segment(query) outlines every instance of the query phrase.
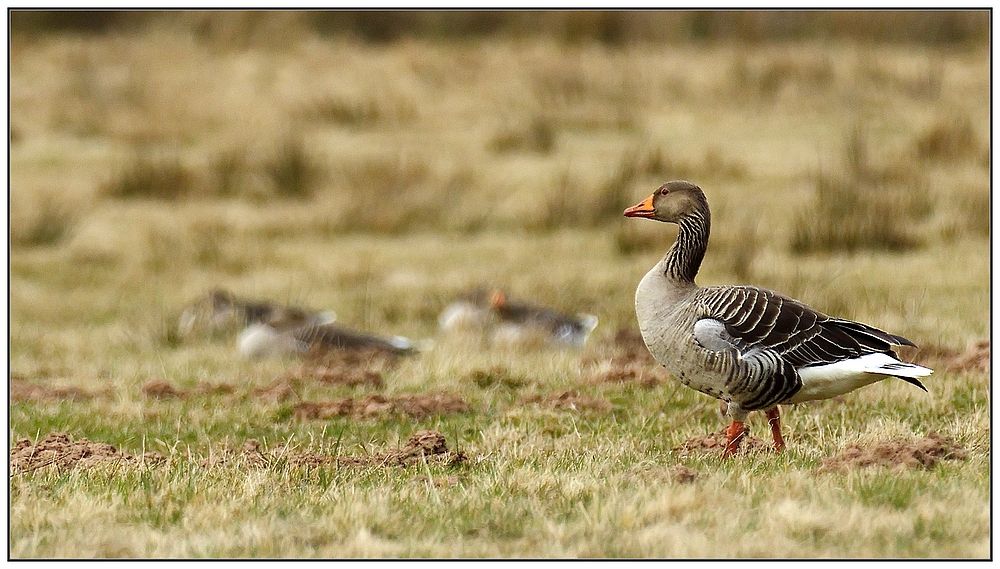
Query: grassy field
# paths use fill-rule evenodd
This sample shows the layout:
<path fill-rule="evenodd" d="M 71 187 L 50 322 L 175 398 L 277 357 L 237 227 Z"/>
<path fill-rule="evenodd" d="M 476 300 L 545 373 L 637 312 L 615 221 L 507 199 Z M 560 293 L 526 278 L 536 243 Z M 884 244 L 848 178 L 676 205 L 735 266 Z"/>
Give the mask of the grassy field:
<path fill-rule="evenodd" d="M 564 45 L 540 39 L 372 44 L 302 35 L 297 41 L 228 48 L 173 29 L 156 29 L 137 35 L 13 37 L 10 53 L 10 557 L 990 557 L 990 62 L 988 46 L 936 47 L 807 42 L 766 45 Z M 701 184 L 713 208 L 713 235 L 699 284 L 752 283 L 773 288 L 835 315 L 861 320 L 909 338 L 921 347 L 903 356 L 935 368 L 926 393 L 892 379 L 835 400 L 783 409 L 787 453 L 754 450 L 724 463 L 708 438 L 726 425 L 715 401 L 673 383 L 633 348 L 635 284 L 671 243 L 676 229 L 620 214 L 668 178 Z M 244 295 L 336 311 L 341 323 L 376 332 L 437 340 L 433 351 L 372 372 L 382 380 L 347 386 L 296 360 L 240 360 L 233 338 L 181 342 L 171 331 L 182 308 L 217 285 Z M 602 321 L 583 350 L 502 349 L 438 335 L 436 316 L 458 294 L 483 283 L 571 312 L 595 313 Z M 448 451 L 403 457 L 410 438 L 424 430 L 443 436 Z M 753 415 L 751 434 L 767 439 L 765 419 Z M 31 460 L 48 438 L 51 460 Z"/>

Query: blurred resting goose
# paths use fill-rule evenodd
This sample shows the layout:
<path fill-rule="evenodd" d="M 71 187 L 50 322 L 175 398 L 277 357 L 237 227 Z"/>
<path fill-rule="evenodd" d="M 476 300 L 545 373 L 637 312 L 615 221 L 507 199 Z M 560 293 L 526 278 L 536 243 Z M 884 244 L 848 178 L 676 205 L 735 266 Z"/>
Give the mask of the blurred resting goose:
<path fill-rule="evenodd" d="M 831 398 L 892 376 L 926 390 L 918 379 L 933 373 L 929 368 L 899 361 L 891 346 L 915 346 L 908 339 L 856 322 L 827 316 L 802 303 L 769 290 L 750 286 L 697 286 L 694 280 L 706 251 L 710 230 L 709 205 L 701 188 L 686 181 L 673 181 L 663 184 L 652 196 L 625 211 L 623 215 L 674 223 L 680 227 L 676 241 L 661 260 L 642 279 L 636 290 L 635 307 L 642 338 L 650 352 L 680 383 L 726 402 L 730 419 L 724 456 L 733 456 L 745 434 L 744 421 L 749 411 L 764 410 L 768 419 L 777 452 L 783 450 L 778 405 Z"/>
<path fill-rule="evenodd" d="M 237 343 L 240 354 L 247 357 L 317 354 L 340 350 L 372 351 L 394 356 L 406 356 L 430 349 L 433 343 L 429 340 L 415 341 L 399 336 L 385 338 L 353 330 L 334 324 L 306 324 L 295 328 L 279 329 L 267 324 L 259 323 L 247 327 L 238 337 Z"/>
<path fill-rule="evenodd" d="M 502 290 L 479 288 L 463 295 L 460 299 L 446 307 L 439 316 L 440 327 L 446 331 L 471 330 L 485 333 L 490 341 L 498 343 L 517 343 L 539 337 L 548 342 L 579 348 L 584 346 L 589 335 L 598 325 L 598 317 L 588 314 L 578 314 L 574 316 L 532 303 L 519 300 L 511 300 Z"/>
<path fill-rule="evenodd" d="M 258 324 L 265 324 L 277 330 L 285 330 L 306 325 L 328 324 L 336 320 L 336 314 L 330 311 L 320 313 L 309 309 L 261 300 L 251 300 L 240 297 L 225 289 L 216 288 L 184 309 L 179 319 L 177 329 L 181 338 L 189 338 L 197 334 L 206 334 L 210 336 L 233 334 L 238 330 Z"/>

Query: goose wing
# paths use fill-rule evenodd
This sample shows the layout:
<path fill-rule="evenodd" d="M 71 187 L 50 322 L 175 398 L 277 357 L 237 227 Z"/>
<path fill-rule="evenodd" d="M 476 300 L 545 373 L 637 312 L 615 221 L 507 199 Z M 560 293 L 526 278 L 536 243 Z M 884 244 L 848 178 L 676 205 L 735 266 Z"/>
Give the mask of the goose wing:
<path fill-rule="evenodd" d="M 318 345 L 328 348 L 353 350 L 366 349 L 374 349 L 398 355 L 408 355 L 418 351 L 413 341 L 399 336 L 384 338 L 352 330 L 333 324 L 314 324 L 299 327 L 292 332 L 293 338 L 307 346 Z"/>
<path fill-rule="evenodd" d="M 829 317 L 800 302 L 771 291 L 755 287 L 741 286 L 737 287 L 708 287 L 703 298 L 704 318 L 719 322 L 712 325 L 720 336 L 741 353 L 760 350 L 774 353 L 796 368 L 828 364 L 873 353 L 884 353 L 895 356 L 890 348 L 895 345 L 914 345 L 906 339 L 857 322 Z"/>

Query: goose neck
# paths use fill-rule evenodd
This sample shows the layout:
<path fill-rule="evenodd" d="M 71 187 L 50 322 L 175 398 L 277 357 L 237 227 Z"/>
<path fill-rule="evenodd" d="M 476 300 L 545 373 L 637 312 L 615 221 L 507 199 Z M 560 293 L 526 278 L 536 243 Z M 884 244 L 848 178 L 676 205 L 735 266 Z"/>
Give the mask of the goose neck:
<path fill-rule="evenodd" d="M 664 258 L 665 276 L 671 280 L 677 282 L 693 284 L 707 249 L 710 227 L 710 216 L 706 205 L 678 220 L 679 230 L 676 241 L 670 248 Z"/>

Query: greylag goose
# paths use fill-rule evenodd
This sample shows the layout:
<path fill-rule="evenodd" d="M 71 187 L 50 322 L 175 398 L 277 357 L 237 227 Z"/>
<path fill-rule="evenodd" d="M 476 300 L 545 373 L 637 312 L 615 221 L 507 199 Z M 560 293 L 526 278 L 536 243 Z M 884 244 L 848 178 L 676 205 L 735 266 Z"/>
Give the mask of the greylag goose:
<path fill-rule="evenodd" d="M 624 211 L 624 215 L 678 224 L 680 233 L 664 257 L 641 279 L 635 294 L 635 306 L 640 332 L 650 353 L 680 383 L 726 402 L 731 423 L 727 430 L 727 443 L 723 457 L 733 456 L 745 435 L 744 421 L 749 411 L 765 410 L 777 452 L 784 449 L 778 405 L 832 398 L 889 377 L 899 378 L 927 391 L 918 379 L 932 373 L 931 369 L 900 361 L 892 350 L 893 346 L 915 346 L 908 339 L 856 322 L 827 316 L 802 303 L 769 290 L 750 286 L 721 286 L 699 287 L 694 280 L 706 251 L 710 230 L 710 214 L 707 200 L 700 187 L 685 181 L 672 181 L 661 185 L 651 197 Z"/>
<path fill-rule="evenodd" d="M 372 351 L 394 356 L 406 356 L 430 349 L 432 343 L 428 340 L 416 341 L 400 336 L 384 338 L 352 330 L 333 324 L 308 324 L 283 330 L 267 324 L 258 323 L 247 327 L 238 337 L 237 343 L 240 354 L 247 357 L 254 357 L 314 354 L 341 350 Z"/>
<path fill-rule="evenodd" d="M 516 343 L 540 336 L 550 342 L 580 348 L 584 346 L 589 335 L 597 327 L 598 321 L 596 316 L 581 313 L 573 316 L 529 302 L 510 300 L 502 290 L 475 289 L 444 309 L 439 318 L 439 323 L 443 331 L 469 329 L 485 332 L 490 341 L 500 343 Z"/>
<path fill-rule="evenodd" d="M 265 324 L 279 330 L 295 328 L 306 325 L 328 324 L 336 320 L 336 314 L 330 311 L 322 313 L 300 307 L 283 305 L 267 301 L 244 299 L 225 289 L 215 289 L 183 310 L 178 323 L 178 331 L 183 339 L 199 333 L 206 333 L 211 336 L 217 336 L 229 333 L 235 334 L 237 330 L 258 324 Z"/>

